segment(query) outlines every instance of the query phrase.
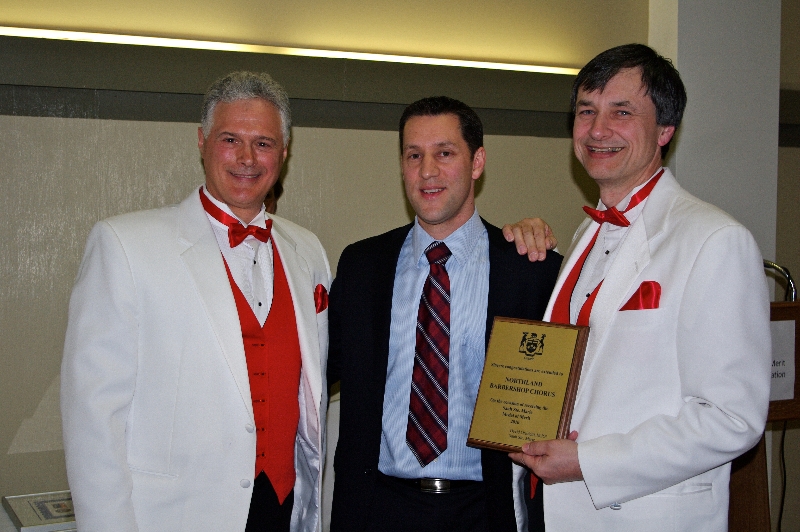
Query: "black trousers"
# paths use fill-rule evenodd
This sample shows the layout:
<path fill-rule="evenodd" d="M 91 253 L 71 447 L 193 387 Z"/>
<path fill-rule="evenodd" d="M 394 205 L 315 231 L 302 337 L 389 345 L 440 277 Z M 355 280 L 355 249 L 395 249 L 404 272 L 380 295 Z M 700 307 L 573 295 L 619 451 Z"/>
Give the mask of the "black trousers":
<path fill-rule="evenodd" d="M 533 499 L 530 496 L 530 475 L 526 475 L 525 480 L 525 491 L 524 495 L 528 512 L 528 532 L 545 532 L 545 527 L 543 511 L 543 492 L 544 486 L 540 479 Z"/>
<path fill-rule="evenodd" d="M 391 477 L 380 474 L 373 497 L 372 512 L 368 519 L 366 530 L 372 532 L 489 532 L 490 528 L 487 520 L 485 487 L 482 482 L 471 483 L 467 486 L 459 487 L 442 494 L 424 493 L 417 489 L 397 481 Z"/>
<path fill-rule="evenodd" d="M 289 532 L 294 498 L 292 490 L 282 504 L 279 503 L 277 495 L 269 479 L 263 471 L 255 479 L 247 523 L 245 532 Z"/>

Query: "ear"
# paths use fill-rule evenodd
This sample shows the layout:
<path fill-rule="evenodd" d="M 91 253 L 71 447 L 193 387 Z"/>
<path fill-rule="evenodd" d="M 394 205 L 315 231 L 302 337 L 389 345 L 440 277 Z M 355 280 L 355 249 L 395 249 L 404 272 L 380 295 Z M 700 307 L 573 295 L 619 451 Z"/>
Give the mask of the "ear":
<path fill-rule="evenodd" d="M 658 126 L 662 129 L 659 134 L 658 143 L 659 146 L 663 146 L 667 144 L 672 138 L 675 132 L 675 126 Z"/>
<path fill-rule="evenodd" d="M 477 180 L 482 174 L 484 169 L 486 158 L 486 153 L 484 147 L 479 147 L 476 151 L 473 157 L 472 166 L 472 179 Z"/>
<path fill-rule="evenodd" d="M 203 134 L 202 127 L 198 127 L 198 147 L 200 152 L 202 153 L 204 147 L 204 143 L 205 139 Z"/>

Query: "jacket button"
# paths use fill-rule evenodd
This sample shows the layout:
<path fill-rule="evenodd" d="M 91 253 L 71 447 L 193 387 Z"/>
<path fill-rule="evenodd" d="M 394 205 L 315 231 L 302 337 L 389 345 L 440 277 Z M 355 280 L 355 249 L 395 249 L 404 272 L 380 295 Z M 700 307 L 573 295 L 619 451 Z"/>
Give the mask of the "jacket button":
<path fill-rule="evenodd" d="M 255 429 L 255 427 L 251 424 L 247 424 L 245 427 L 246 431 L 249 433 L 254 433 Z"/>
<path fill-rule="evenodd" d="M 619 503 L 612 503 L 614 504 L 610 505 L 610 509 L 615 510 L 620 510 L 621 508 L 621 504 Z"/>
<path fill-rule="evenodd" d="M 372 472 L 372 468 L 367 468 L 364 470 L 364 474 L 366 475 L 370 475 Z"/>
<path fill-rule="evenodd" d="M 244 479 L 240 481 L 240 486 L 243 488 L 249 488 L 251 484 L 250 480 Z"/>

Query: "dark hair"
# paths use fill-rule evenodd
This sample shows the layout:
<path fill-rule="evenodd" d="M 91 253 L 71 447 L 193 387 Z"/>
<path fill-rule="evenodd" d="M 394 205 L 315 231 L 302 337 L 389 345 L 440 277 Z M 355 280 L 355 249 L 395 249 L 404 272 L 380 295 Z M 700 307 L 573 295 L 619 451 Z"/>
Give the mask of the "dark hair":
<path fill-rule="evenodd" d="M 404 131 L 405 124 L 410 118 L 418 116 L 436 116 L 446 114 L 453 114 L 459 119 L 461 134 L 468 146 L 472 158 L 479 147 L 483 147 L 483 127 L 480 119 L 473 109 L 462 102 L 445 96 L 422 98 L 409 105 L 404 111 L 399 123 L 400 150 L 403 151 Z"/>
<path fill-rule="evenodd" d="M 582 89 L 587 92 L 603 91 L 608 82 L 623 69 L 639 68 L 641 72 L 642 83 L 655 106 L 657 125 L 679 127 L 686 106 L 687 98 L 685 88 L 678 72 L 670 60 L 660 55 L 651 48 L 642 44 L 628 44 L 606 50 L 598 55 L 582 68 L 573 84 L 571 99 L 571 110 L 575 114 L 578 90 Z M 668 142 L 662 149 L 662 158 L 666 156 L 669 146 Z"/>

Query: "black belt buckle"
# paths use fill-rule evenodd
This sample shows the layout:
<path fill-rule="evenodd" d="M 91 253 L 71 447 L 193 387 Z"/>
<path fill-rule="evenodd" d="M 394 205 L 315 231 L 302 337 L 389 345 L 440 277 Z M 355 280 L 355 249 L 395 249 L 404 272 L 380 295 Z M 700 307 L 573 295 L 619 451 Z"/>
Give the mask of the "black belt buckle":
<path fill-rule="evenodd" d="M 432 478 L 421 478 L 419 481 L 420 490 L 425 493 L 429 493 L 442 494 L 450 492 L 450 481 L 446 479 Z"/>

